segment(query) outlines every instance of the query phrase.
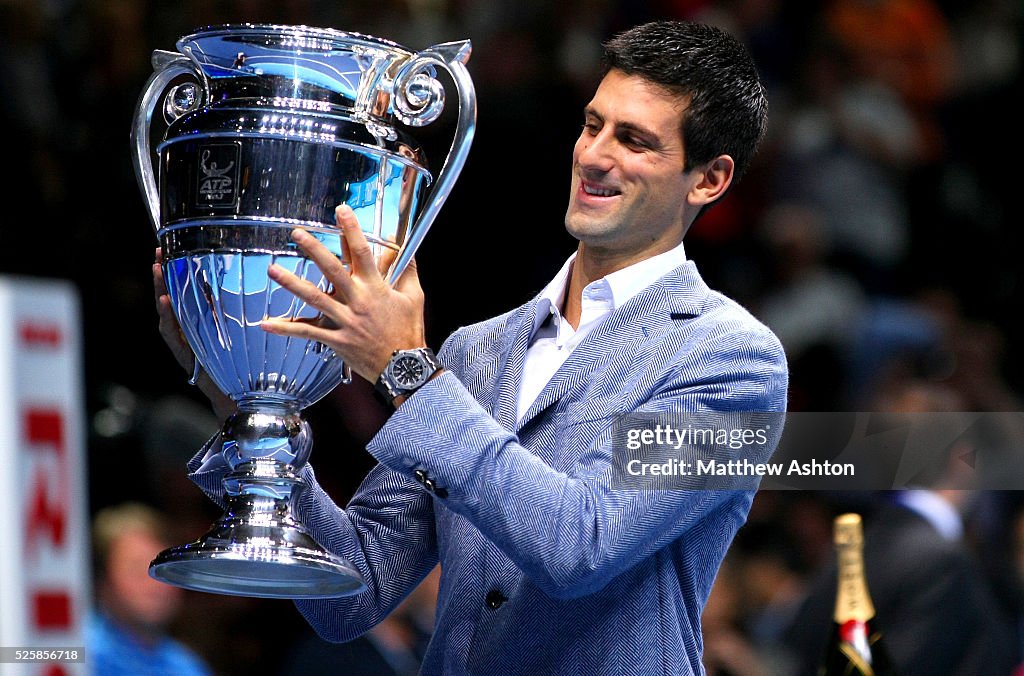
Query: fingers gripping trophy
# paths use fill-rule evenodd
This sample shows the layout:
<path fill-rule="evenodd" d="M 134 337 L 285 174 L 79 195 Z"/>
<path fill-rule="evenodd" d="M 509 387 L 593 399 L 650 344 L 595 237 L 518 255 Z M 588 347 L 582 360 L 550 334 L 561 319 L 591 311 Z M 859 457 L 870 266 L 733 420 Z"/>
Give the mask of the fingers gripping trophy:
<path fill-rule="evenodd" d="M 199 540 L 164 551 L 151 563 L 150 574 L 163 582 L 200 591 L 273 598 L 321 598 L 357 593 L 366 587 L 352 563 L 320 546 L 295 517 L 294 501 L 304 484 L 298 473 L 308 459 L 313 439 L 301 412 L 347 379 L 348 370 L 332 350 L 314 341 L 270 334 L 259 327 L 266 318 L 317 320 L 318 312 L 272 281 L 267 269 L 274 264 L 328 292 L 330 283 L 289 237 L 299 227 L 342 257 L 342 235 L 335 222 L 335 206 L 345 203 L 352 209 L 389 284 L 397 280 L 410 261 L 451 190 L 468 154 L 475 128 L 476 105 L 473 84 L 464 65 L 472 49 L 468 41 L 441 44 L 415 53 L 387 40 L 359 34 L 300 26 L 234 25 L 204 29 L 178 40 L 177 51 L 154 51 L 154 71 L 140 98 L 131 134 L 136 174 L 160 244 L 163 275 L 176 317 L 200 368 L 235 402 L 238 410 L 225 421 L 219 438 L 220 452 L 230 469 L 223 482 L 226 512 Z M 451 146 L 436 182 L 427 169 L 424 151 L 410 133 L 437 120 L 445 108 L 446 88 L 438 78 L 439 71 L 447 72 L 459 106 Z"/>

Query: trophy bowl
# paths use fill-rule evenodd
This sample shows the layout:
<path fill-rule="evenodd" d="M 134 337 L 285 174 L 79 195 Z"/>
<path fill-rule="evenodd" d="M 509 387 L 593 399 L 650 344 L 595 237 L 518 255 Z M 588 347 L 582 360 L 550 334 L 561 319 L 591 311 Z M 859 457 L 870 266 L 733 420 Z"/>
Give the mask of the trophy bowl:
<path fill-rule="evenodd" d="M 238 406 L 215 442 L 229 469 L 223 481 L 225 513 L 199 540 L 163 551 L 149 566 L 152 578 L 199 591 L 273 598 L 323 598 L 359 593 L 366 585 L 352 563 L 318 545 L 295 515 L 295 500 L 305 484 L 299 474 L 309 457 L 313 437 L 300 412 L 347 380 L 347 369 L 332 350 L 317 342 L 269 334 L 259 327 L 266 318 L 316 318 L 318 313 L 271 280 L 266 271 L 274 263 L 328 291 L 329 282 L 289 239 L 293 228 L 304 228 L 341 258 L 341 234 L 334 221 L 334 207 L 345 202 L 353 210 L 389 283 L 395 281 L 411 260 L 460 173 L 475 132 L 475 92 L 465 65 L 471 49 L 468 41 L 445 43 L 415 53 L 379 37 L 313 27 L 245 24 L 204 28 L 177 41 L 177 51 L 154 51 L 152 74 L 140 97 L 132 129 L 133 160 L 140 188 L 162 250 L 164 279 L 179 324 L 201 367 Z M 445 108 L 446 88 L 437 71 L 446 71 L 459 102 L 452 143 L 436 181 L 427 168 L 425 153 L 412 132 L 437 120 Z"/>

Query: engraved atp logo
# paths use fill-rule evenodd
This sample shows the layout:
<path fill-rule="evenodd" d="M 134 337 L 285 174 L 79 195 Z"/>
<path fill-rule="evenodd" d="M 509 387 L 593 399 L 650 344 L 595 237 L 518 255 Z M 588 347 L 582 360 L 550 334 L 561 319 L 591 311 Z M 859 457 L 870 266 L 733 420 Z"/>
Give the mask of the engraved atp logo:
<path fill-rule="evenodd" d="M 199 155 L 199 168 L 197 202 L 199 207 L 233 207 L 236 203 L 238 188 L 239 158 L 239 146 L 235 144 L 214 144 L 201 147 Z"/>

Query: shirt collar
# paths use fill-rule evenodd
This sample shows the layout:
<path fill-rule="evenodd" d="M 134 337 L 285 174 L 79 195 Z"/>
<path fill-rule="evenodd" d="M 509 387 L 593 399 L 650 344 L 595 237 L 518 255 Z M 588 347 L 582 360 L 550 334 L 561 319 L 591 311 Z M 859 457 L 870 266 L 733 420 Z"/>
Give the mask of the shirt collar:
<path fill-rule="evenodd" d="M 948 540 L 958 540 L 962 537 L 964 528 L 961 517 L 953 506 L 931 491 L 912 489 L 903 491 L 897 494 L 896 501 L 919 515 L 929 522 L 942 537 Z"/>
<path fill-rule="evenodd" d="M 619 308 L 633 297 L 672 270 L 686 263 L 684 245 L 681 241 L 676 247 L 621 269 L 592 282 L 584 290 L 584 294 L 595 291 L 603 285 L 610 293 L 612 310 Z M 540 293 L 535 316 L 532 334 L 536 333 L 552 314 L 557 314 L 564 303 L 569 278 L 577 253 L 573 252 L 555 276 Z"/>

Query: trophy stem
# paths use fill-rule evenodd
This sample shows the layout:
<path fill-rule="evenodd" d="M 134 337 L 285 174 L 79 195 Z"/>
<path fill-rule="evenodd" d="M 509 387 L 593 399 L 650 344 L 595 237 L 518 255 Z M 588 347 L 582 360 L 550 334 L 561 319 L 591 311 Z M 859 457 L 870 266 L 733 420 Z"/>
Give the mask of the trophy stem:
<path fill-rule="evenodd" d="M 295 502 L 305 484 L 296 471 L 305 463 L 312 445 L 308 425 L 295 411 L 275 405 L 263 410 L 246 405 L 228 419 L 221 434 L 222 454 L 232 469 L 224 478 L 226 511 L 210 530 L 195 542 L 165 550 L 150 564 L 150 576 L 167 583 L 197 591 L 270 598 L 323 598 L 350 595 L 366 589 L 362 578 L 351 563 L 321 547 L 310 535 L 295 516 Z"/>

